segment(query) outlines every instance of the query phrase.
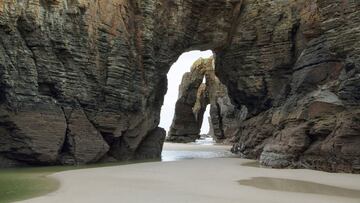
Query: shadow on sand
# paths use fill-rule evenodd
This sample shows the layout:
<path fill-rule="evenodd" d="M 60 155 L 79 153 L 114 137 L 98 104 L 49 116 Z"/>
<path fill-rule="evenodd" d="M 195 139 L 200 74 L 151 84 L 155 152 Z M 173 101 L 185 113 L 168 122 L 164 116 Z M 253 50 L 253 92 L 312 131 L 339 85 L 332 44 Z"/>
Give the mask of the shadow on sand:
<path fill-rule="evenodd" d="M 360 199 L 360 190 L 349 189 L 328 185 L 305 181 L 278 178 L 262 177 L 256 177 L 246 180 L 239 180 L 238 183 L 245 186 L 249 186 L 259 188 L 259 189 L 270 190 L 289 192 L 305 193 L 332 196 L 336 196 L 352 198 Z"/>

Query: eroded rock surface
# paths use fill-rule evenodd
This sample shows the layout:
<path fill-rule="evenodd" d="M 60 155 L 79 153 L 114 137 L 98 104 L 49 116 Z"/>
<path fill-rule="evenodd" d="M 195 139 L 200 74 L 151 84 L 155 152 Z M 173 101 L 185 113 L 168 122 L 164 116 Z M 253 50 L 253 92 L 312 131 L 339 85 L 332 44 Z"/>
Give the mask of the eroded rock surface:
<path fill-rule="evenodd" d="M 359 44 L 360 4 L 356 1 L 335 1 L 321 0 L 319 1 L 304 1 L 260 2 L 247 6 L 243 11 L 232 44 L 224 54 L 218 57 L 217 72 L 219 76 L 229 89 L 229 93 L 237 106 L 244 105 L 249 109 L 249 117 L 242 125 L 238 134 L 238 142 L 232 150 L 248 158 L 260 159 L 261 164 L 272 167 L 301 167 L 330 171 L 359 172 L 360 150 L 354 146 L 360 144 L 359 95 L 360 82 L 359 77 Z M 266 5 L 269 9 L 259 9 Z"/>
<path fill-rule="evenodd" d="M 0 102 L 1 115 L 0 120 L 1 142 L 0 152 L 4 165 L 25 164 L 79 164 L 99 161 L 130 159 L 143 156 L 144 151 L 153 152 L 145 150 L 140 146 L 152 146 L 156 138 L 161 142 L 163 135 L 157 128 L 167 82 L 166 75 L 171 65 L 181 53 L 188 49 L 206 49 L 212 47 L 221 47 L 228 39 L 227 31 L 231 27 L 235 3 L 228 1 L 222 2 L 214 1 L 110 0 L 63 0 L 27 0 L 23 1 L 5 0 L 0 2 Z M 151 143 L 143 143 L 150 139 Z M 160 134 L 155 137 L 154 132 Z"/>
<path fill-rule="evenodd" d="M 176 0 L 172 1 L 156 0 L 61 0 L 2 0 L 0 6 L 0 156 L 3 163 L 16 164 L 55 164 L 80 160 L 85 163 L 98 160 L 127 159 L 136 157 L 140 145 L 147 146 L 143 141 L 158 127 L 160 110 L 166 90 L 166 75 L 171 65 L 182 52 L 194 49 L 212 49 L 216 55 L 216 74 L 227 88 L 233 104 L 239 109 L 246 107 L 248 114 L 237 133 L 237 143 L 233 150 L 247 158 L 260 159 L 262 164 L 274 167 L 301 167 L 331 171 L 360 172 L 360 125 L 359 110 L 360 68 L 359 64 L 360 20 L 360 2 L 353 0 L 342 1 L 332 0 L 247 1 L 221 0 Z M 78 148 L 76 143 L 89 143 L 80 138 L 91 138 L 96 140 L 97 146 L 89 145 L 95 149 Z M 69 110 L 77 113 L 73 121 L 67 117 Z M 154 136 L 161 140 L 162 135 Z"/>
<path fill-rule="evenodd" d="M 210 112 L 211 128 L 214 139 L 219 143 L 229 144 L 233 144 L 236 140 L 237 133 L 239 128 L 241 124 L 246 118 L 247 114 L 247 110 L 245 106 L 241 107 L 240 109 L 233 105 L 231 100 L 229 97 L 227 87 L 222 84 L 215 74 L 215 69 L 211 67 L 206 73 L 206 83 L 208 91 L 210 107 Z"/>

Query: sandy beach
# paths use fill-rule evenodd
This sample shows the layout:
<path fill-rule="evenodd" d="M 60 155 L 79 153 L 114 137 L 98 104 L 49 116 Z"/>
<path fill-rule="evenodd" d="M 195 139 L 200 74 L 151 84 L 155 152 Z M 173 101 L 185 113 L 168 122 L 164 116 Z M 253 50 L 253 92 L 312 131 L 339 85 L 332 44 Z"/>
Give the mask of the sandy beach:
<path fill-rule="evenodd" d="M 256 162 L 237 158 L 199 158 L 195 158 L 176 161 L 143 163 L 99 168 L 85 169 L 56 173 L 50 176 L 60 181 L 61 185 L 57 191 L 44 196 L 24 201 L 28 203 L 55 203 L 59 202 L 76 203 L 98 203 L 104 202 L 145 203 L 193 202 L 200 203 L 204 202 L 230 203 L 234 202 L 259 203 L 263 202 L 272 203 L 305 203 L 360 203 L 360 175 L 348 174 L 332 174 L 318 171 L 306 170 L 283 170 L 260 168 L 256 166 Z M 203 152 L 215 152 L 219 154 L 228 152 L 228 146 L 209 146 L 166 144 L 164 153 L 183 151 L 198 153 Z"/>

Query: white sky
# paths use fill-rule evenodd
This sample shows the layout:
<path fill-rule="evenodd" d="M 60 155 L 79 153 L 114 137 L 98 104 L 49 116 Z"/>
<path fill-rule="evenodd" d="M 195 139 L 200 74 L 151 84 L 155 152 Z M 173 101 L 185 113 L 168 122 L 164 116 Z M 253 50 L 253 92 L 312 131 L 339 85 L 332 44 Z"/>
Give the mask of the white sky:
<path fill-rule="evenodd" d="M 194 51 L 183 53 L 179 58 L 172 66 L 168 74 L 168 89 L 167 93 L 165 97 L 164 104 L 162 108 L 160 125 L 159 126 L 163 128 L 168 132 L 171 125 L 174 113 L 175 108 L 175 104 L 177 100 L 178 96 L 178 89 L 182 79 L 183 73 L 190 71 L 191 66 L 195 61 L 201 57 L 204 58 L 208 58 L 213 55 L 212 51 Z M 206 134 L 209 130 L 208 118 L 209 114 L 209 107 L 207 109 L 204 116 L 203 123 L 201 131 L 201 134 Z"/>

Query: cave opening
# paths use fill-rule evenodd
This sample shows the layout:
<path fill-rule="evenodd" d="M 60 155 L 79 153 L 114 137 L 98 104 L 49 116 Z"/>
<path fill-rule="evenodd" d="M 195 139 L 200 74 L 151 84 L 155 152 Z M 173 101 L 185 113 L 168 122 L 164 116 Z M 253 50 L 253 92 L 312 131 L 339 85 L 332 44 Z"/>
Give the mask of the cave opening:
<path fill-rule="evenodd" d="M 175 118 L 176 120 L 176 115 L 175 110 L 179 108 L 178 101 L 181 97 L 182 92 L 181 91 L 184 80 L 185 75 L 190 73 L 193 65 L 198 61 L 204 59 L 208 59 L 213 57 L 213 53 L 211 50 L 201 51 L 197 50 L 183 53 L 178 59 L 171 67 L 167 76 L 168 78 L 168 90 L 165 96 L 160 118 L 161 118 L 159 126 L 163 128 L 167 131 L 167 135 L 168 137 L 174 123 Z M 210 105 L 206 104 L 205 109 L 199 109 L 199 115 L 190 114 L 192 115 L 181 115 L 179 119 L 183 120 L 184 126 L 186 122 L 189 124 L 186 126 L 193 126 L 200 132 L 195 132 L 196 136 L 204 135 L 201 137 L 207 136 L 210 130 L 209 120 L 210 114 Z M 198 103 L 206 101 L 196 101 L 196 97 L 198 93 L 198 89 L 197 91 L 181 99 L 187 100 L 193 105 L 186 105 L 187 109 L 199 108 L 202 104 Z M 206 80 L 204 75 L 197 76 L 199 81 L 194 82 L 198 84 L 195 86 L 201 86 L 205 87 Z M 197 122 L 189 118 L 188 116 L 195 118 Z M 207 142 L 212 142 L 212 139 L 206 139 Z M 206 140 L 203 139 L 198 141 L 200 142 Z M 195 107 L 196 104 L 199 107 Z M 194 80 L 196 78 L 191 78 Z"/>

